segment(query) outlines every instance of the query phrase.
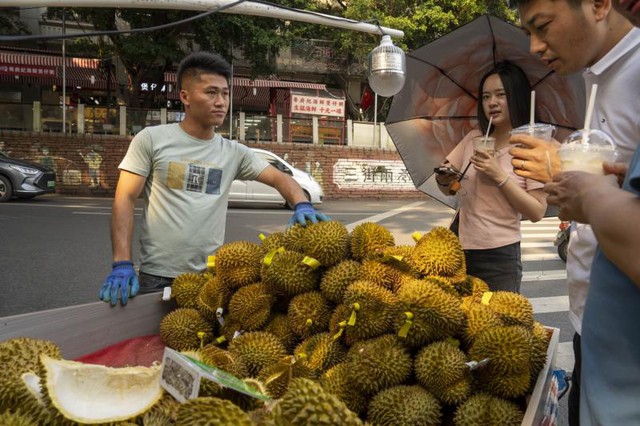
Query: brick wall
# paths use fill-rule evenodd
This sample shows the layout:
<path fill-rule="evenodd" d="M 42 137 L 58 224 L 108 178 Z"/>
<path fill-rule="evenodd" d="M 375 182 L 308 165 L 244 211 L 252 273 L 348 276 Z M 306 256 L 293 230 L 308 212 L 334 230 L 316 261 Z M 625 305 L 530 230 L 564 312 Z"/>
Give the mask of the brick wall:
<path fill-rule="evenodd" d="M 64 135 L 53 133 L 43 133 L 8 131 L 0 131 L 0 141 L 4 141 L 4 150 L 0 142 L 0 148 L 11 156 L 41 163 L 54 161 L 57 173 L 57 192 L 68 194 L 113 196 L 118 177 L 118 166 L 125 153 L 132 138 L 112 135 Z M 395 164 L 396 169 L 402 167 L 400 155 L 395 150 L 371 148 L 304 144 L 256 142 L 247 141 L 247 146 L 269 150 L 284 158 L 296 167 L 309 172 L 321 182 L 327 199 L 362 198 L 405 198 L 418 199 L 428 197 L 414 188 L 406 175 L 402 185 L 397 186 L 389 182 L 376 181 L 375 174 L 371 180 L 371 175 L 358 185 L 344 185 L 346 177 L 340 172 L 335 173 L 337 162 L 349 160 L 364 164 L 368 162 L 372 164 Z M 48 154 L 43 153 L 43 149 L 48 149 Z M 99 172 L 95 172 L 97 164 Z"/>

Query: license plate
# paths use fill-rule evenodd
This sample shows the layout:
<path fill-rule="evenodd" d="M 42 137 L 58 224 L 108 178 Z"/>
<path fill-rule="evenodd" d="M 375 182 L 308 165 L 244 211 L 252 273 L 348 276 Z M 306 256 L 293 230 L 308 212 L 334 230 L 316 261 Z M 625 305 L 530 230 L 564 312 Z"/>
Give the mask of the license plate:
<path fill-rule="evenodd" d="M 48 181 L 47 183 L 47 187 L 50 188 L 55 188 L 55 183 L 56 183 L 53 179 L 52 181 Z"/>

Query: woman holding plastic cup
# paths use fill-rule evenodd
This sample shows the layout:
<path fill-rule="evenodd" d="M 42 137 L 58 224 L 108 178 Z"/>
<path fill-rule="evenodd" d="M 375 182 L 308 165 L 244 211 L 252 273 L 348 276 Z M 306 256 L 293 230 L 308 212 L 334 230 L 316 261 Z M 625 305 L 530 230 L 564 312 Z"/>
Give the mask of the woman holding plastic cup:
<path fill-rule="evenodd" d="M 522 277 L 520 221 L 523 215 L 535 222 L 542 218 L 546 209 L 546 200 L 540 183 L 519 177 L 514 173 L 508 148 L 511 130 L 528 122 L 529 116 L 530 86 L 527 77 L 520 68 L 509 62 L 502 62 L 482 77 L 479 88 L 478 117 L 480 128 L 467 134 L 448 156 L 442 167 L 457 171 L 467 169 L 461 179 L 459 174 L 443 173 L 435 176 L 441 190 L 445 194 L 456 193 L 459 207 L 459 237 L 465 252 L 468 274 L 485 280 L 493 291 L 500 290 L 519 292 Z"/>

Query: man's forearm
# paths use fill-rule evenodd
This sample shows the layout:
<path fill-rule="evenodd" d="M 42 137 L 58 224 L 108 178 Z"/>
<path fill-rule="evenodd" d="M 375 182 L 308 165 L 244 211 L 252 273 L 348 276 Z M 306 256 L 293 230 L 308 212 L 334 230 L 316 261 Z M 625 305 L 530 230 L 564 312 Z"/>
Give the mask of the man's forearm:
<path fill-rule="evenodd" d="M 134 223 L 134 203 L 128 200 L 122 201 L 114 202 L 112 213 L 111 234 L 113 257 L 113 261 L 132 260 L 131 249 L 131 245 Z"/>

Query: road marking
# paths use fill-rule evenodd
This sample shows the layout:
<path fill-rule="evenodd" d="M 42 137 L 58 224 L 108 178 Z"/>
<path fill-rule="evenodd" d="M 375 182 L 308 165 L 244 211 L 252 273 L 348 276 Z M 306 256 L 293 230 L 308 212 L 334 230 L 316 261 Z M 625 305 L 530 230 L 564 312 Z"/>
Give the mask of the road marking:
<path fill-rule="evenodd" d="M 566 270 L 550 270 L 548 271 L 527 271 L 523 273 L 522 282 L 543 281 L 558 280 L 566 280 L 567 274 Z"/>
<path fill-rule="evenodd" d="M 544 297 L 529 298 L 535 314 L 549 313 L 560 312 L 564 312 L 569 310 L 569 298 L 565 295 L 566 296 Z"/>
<path fill-rule="evenodd" d="M 554 251 L 553 253 L 543 253 L 527 254 L 523 254 L 520 259 L 524 262 L 544 261 L 549 260 L 560 260 L 560 258 L 557 253 L 557 252 Z"/>
<path fill-rule="evenodd" d="M 111 212 L 89 212 L 75 211 L 71 213 L 73 214 L 80 215 L 100 215 L 111 216 Z M 134 213 L 134 216 L 140 216 L 143 214 L 141 213 Z"/>
<path fill-rule="evenodd" d="M 423 205 L 427 203 L 424 201 L 419 201 L 408 205 L 397 208 L 392 210 L 368 217 L 364 219 L 346 225 L 347 230 L 351 231 L 358 225 L 362 223 L 369 222 L 375 222 L 375 223 L 404 212 Z"/>
<path fill-rule="evenodd" d="M 535 239 L 536 238 L 542 238 L 555 239 L 556 234 L 554 233 L 523 233 L 522 236 L 524 240 L 525 236 L 527 238 Z"/>
<path fill-rule="evenodd" d="M 558 369 L 562 369 L 568 372 L 573 371 L 575 360 L 573 351 L 573 347 L 572 340 L 568 342 L 564 342 L 558 343 L 557 350 L 555 368 Z"/>
<path fill-rule="evenodd" d="M 521 244 L 521 248 L 537 248 L 554 247 L 553 241 L 548 241 L 550 242 L 522 242 Z"/>

